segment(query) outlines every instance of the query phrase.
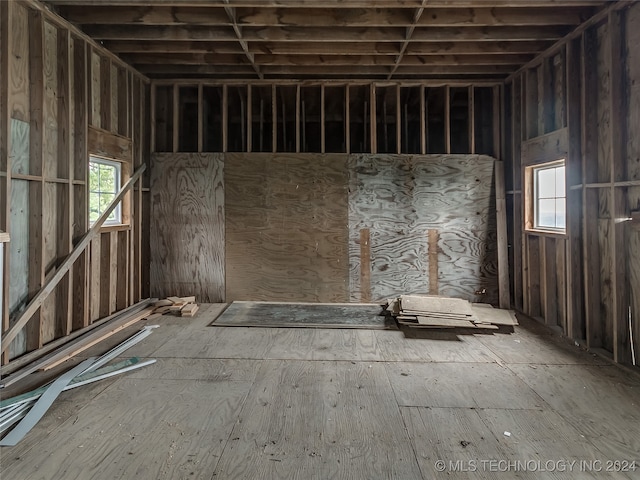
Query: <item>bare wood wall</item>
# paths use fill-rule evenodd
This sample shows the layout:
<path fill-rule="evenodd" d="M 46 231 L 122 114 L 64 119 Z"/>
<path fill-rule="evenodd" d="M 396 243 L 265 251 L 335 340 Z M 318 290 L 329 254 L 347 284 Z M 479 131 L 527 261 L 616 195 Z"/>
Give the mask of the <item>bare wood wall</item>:
<path fill-rule="evenodd" d="M 640 351 L 640 248 L 640 226 L 637 218 L 640 207 L 640 149 L 637 138 L 640 125 L 640 61 L 635 53 L 640 36 L 640 5 L 613 9 L 568 38 L 551 52 L 510 78 L 506 84 L 505 121 L 507 188 L 509 211 L 509 244 L 512 250 L 511 263 L 512 293 L 516 307 L 550 325 L 560 328 L 567 336 L 608 353 L 617 362 L 632 363 L 632 336 L 636 353 Z M 528 195 L 525 167 L 560 158 L 566 159 L 567 227 L 565 234 L 548 234 L 522 229 L 526 222 L 525 201 Z"/>
<path fill-rule="evenodd" d="M 10 233 L 11 241 L 5 251 L 5 306 L 1 330 L 6 331 L 20 312 L 88 229 L 88 156 L 93 154 L 122 161 L 124 180 L 145 161 L 148 154 L 148 85 L 146 79 L 63 20 L 34 2 L 0 2 L 0 41 L 2 81 L 0 88 L 0 145 L 0 229 Z M 148 295 L 148 276 L 145 272 L 144 245 L 148 240 L 143 228 L 143 183 L 139 182 L 123 203 L 123 227 L 106 229 L 79 258 L 70 271 L 16 338 L 3 358 L 3 363 L 26 352 L 39 349 L 54 339 L 61 338 Z"/>

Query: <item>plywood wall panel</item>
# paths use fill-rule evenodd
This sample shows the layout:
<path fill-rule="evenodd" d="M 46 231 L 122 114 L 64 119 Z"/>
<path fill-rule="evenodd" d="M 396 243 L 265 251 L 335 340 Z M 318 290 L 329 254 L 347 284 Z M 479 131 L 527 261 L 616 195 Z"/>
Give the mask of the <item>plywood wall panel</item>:
<path fill-rule="evenodd" d="M 415 156 L 383 155 L 351 155 L 349 159 L 350 186 L 349 205 L 349 250 L 351 301 L 357 301 L 359 286 L 359 231 L 365 227 L 371 230 L 372 271 L 371 276 L 372 299 L 377 300 L 404 293 L 427 293 L 429 288 L 427 244 L 427 233 L 431 228 L 439 231 L 438 273 L 440 293 L 470 300 L 480 300 L 475 292 L 486 288 L 487 293 L 482 301 L 497 302 L 497 255 L 495 249 L 495 205 L 492 188 L 494 159 L 478 155 L 437 155 Z"/>
<path fill-rule="evenodd" d="M 223 177 L 224 165 L 223 156 L 219 154 L 155 154 L 152 159 L 151 182 L 152 208 L 151 233 L 151 292 L 153 296 L 164 297 L 174 295 L 184 296 L 195 295 L 198 302 L 224 302 L 225 201 Z"/>
<path fill-rule="evenodd" d="M 227 154 L 225 162 L 225 180 L 227 300 L 260 300 L 334 302 L 345 302 L 348 297 L 347 212 L 347 155 L 243 154 Z"/>

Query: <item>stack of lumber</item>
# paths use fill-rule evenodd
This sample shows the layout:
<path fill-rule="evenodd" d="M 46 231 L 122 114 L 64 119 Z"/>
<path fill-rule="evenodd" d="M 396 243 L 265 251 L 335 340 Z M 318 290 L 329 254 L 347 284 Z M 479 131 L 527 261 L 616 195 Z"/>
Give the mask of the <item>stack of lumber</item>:
<path fill-rule="evenodd" d="M 189 317 L 193 317 L 199 308 L 198 304 L 195 301 L 195 296 L 182 297 L 172 296 L 165 299 L 159 300 L 152 305 L 154 306 L 153 315 L 159 316 L 168 313 L 178 316 Z"/>
<path fill-rule="evenodd" d="M 514 315 L 508 310 L 493 309 L 492 305 L 484 304 L 472 304 L 466 300 L 446 297 L 425 295 L 402 295 L 387 301 L 383 306 L 387 313 L 395 317 L 399 324 L 415 328 L 463 328 L 498 329 L 498 325 L 518 325 Z"/>

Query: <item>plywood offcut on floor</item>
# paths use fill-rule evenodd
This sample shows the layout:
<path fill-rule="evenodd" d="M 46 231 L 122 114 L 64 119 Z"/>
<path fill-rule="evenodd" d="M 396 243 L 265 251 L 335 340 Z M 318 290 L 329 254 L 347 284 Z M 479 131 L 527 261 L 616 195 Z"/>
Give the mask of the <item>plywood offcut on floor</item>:
<path fill-rule="evenodd" d="M 523 322 L 513 334 L 491 333 L 458 335 L 454 332 L 423 332 L 413 335 L 403 331 L 335 329 L 208 327 L 224 305 L 206 305 L 192 318 L 164 316 L 155 320 L 161 327 L 130 351 L 158 360 L 154 365 L 62 394 L 41 421 L 16 448 L 0 448 L 0 473 L 11 480 L 89 479 L 306 479 L 426 479 L 512 478 L 533 479 L 612 478 L 631 479 L 640 476 L 635 472 L 578 472 L 526 471 L 499 473 L 478 467 L 475 472 L 450 470 L 449 465 L 469 466 L 471 460 L 500 460 L 513 462 L 639 460 L 640 414 L 638 403 L 640 377 L 611 364 L 600 364 L 593 356 L 554 339 L 537 326 Z M 436 471 L 436 460 L 447 461 L 445 472 Z"/>

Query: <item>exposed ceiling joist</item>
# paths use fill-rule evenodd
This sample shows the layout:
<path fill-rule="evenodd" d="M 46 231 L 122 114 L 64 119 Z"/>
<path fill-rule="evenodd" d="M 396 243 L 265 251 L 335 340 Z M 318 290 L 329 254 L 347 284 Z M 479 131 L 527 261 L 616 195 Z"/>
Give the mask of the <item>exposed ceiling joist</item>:
<path fill-rule="evenodd" d="M 475 78 L 500 79 L 510 74 L 606 8 L 607 0 L 211 0 L 42 0 L 97 41 L 145 74 L 155 78 L 204 76 L 219 78 L 300 79 L 370 78 L 374 79 L 433 78 Z"/>

